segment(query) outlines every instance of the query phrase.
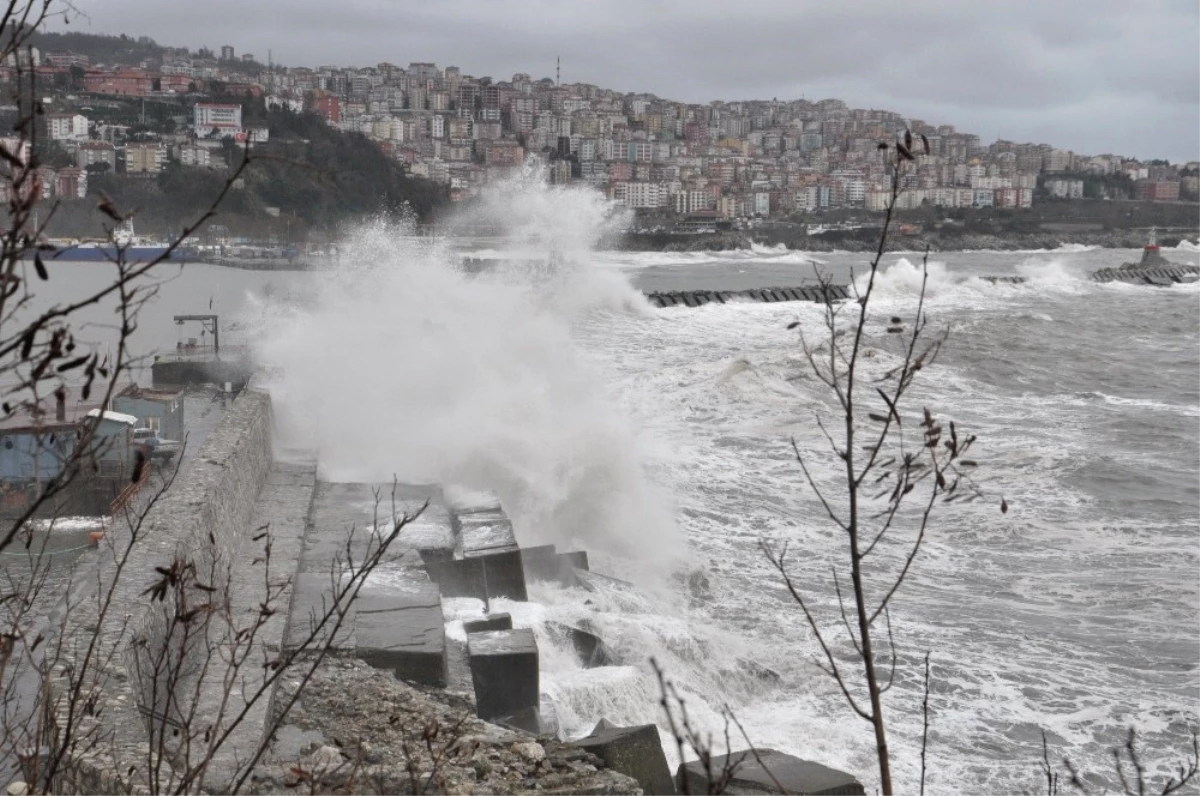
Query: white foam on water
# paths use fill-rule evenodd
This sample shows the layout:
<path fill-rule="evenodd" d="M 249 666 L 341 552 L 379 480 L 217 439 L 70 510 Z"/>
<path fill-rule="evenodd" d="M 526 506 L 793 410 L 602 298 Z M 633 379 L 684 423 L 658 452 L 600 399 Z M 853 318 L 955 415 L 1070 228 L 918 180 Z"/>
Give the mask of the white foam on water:
<path fill-rule="evenodd" d="M 35 531 L 63 532 L 74 533 L 85 531 L 104 530 L 111 522 L 111 517 L 80 516 L 74 518 L 69 516 L 30 520 L 28 526 Z"/>
<path fill-rule="evenodd" d="M 1046 727 L 1058 751 L 1103 776 L 1111 776 L 1108 745 L 1121 743 L 1124 728 L 1135 723 L 1157 751 L 1155 771 L 1162 772 L 1197 718 L 1177 689 L 1132 673 L 1102 639 L 1142 627 L 1133 643 L 1160 661 L 1171 656 L 1163 640 L 1195 624 L 1196 589 L 1177 583 L 1165 590 L 1161 573 L 1140 568 L 1174 549 L 1180 530 L 1123 518 L 1117 524 L 1095 518 L 1095 500 L 1071 485 L 1071 474 L 1093 456 L 1095 412 L 1139 408 L 1192 414 L 1189 408 L 1158 401 L 1124 403 L 1034 391 L 1013 402 L 970 372 L 985 361 L 940 364 L 934 384 L 918 387 L 912 402 L 950 413 L 983 438 L 978 453 L 992 498 L 946 511 L 918 560 L 918 572 L 897 605 L 896 622 L 907 667 L 889 705 L 895 768 L 903 790 L 915 785 L 920 734 L 918 660 L 923 649 L 934 650 L 935 710 L 931 764 L 933 791 L 994 792 L 1020 790 L 1040 755 L 1040 727 Z M 812 585 L 811 599 L 835 627 L 827 563 L 839 542 L 798 471 L 786 436 L 814 457 L 816 484 L 831 489 L 838 479 L 811 417 L 830 403 L 802 363 L 789 322 L 799 321 L 809 339 L 820 339 L 821 311 L 817 305 L 728 304 L 669 314 L 665 325 L 622 319 L 621 329 L 606 325 L 589 336 L 589 353 L 617 371 L 612 387 L 656 444 L 649 446 L 655 478 L 672 485 L 687 535 L 712 583 L 711 597 L 696 610 L 721 627 L 735 627 L 763 649 L 802 662 L 818 652 L 795 609 L 779 597 L 778 582 L 756 552 L 758 538 L 790 539 L 804 551 L 795 558 L 798 582 Z M 1028 357 L 1032 340 L 996 340 L 985 318 L 1026 317 L 1065 328 L 1106 287 L 1086 282 L 1057 260 L 1025 263 L 1032 285 L 992 285 L 934 262 L 926 307 L 936 324 L 948 321 L 990 356 Z M 828 679 L 812 674 L 783 682 L 770 699 L 740 701 L 737 711 L 754 738 L 859 774 L 870 787 L 875 782 L 868 727 L 855 723 Z M 918 266 L 903 258 L 882 274 L 867 342 L 875 372 L 893 362 L 882 327 L 892 311 L 910 318 L 921 281 Z M 1120 567 L 1126 588 L 1112 590 L 1114 566 Z M 1009 514 L 997 511 L 1000 493 L 1009 496 Z M 1194 527 L 1185 560 L 1196 562 Z"/>
<path fill-rule="evenodd" d="M 1061 258 L 1053 258 L 1046 260 L 1039 258 L 1029 258 L 1017 264 L 1014 269 L 1018 275 L 1024 277 L 1029 285 L 1044 289 L 1056 289 L 1063 292 L 1079 292 L 1088 288 L 1087 274 L 1077 266 L 1073 267 Z"/>

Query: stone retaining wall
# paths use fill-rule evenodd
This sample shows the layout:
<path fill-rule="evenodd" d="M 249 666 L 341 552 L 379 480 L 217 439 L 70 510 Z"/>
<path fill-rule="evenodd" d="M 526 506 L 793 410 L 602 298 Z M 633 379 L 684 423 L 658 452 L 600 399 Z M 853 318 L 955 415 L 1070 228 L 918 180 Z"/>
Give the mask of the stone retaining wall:
<path fill-rule="evenodd" d="M 149 510 L 139 538 L 122 570 L 108 615 L 100 623 L 98 602 L 92 596 L 71 607 L 67 633 L 99 633 L 101 660 L 88 664 L 96 669 L 98 692 L 96 706 L 100 719 L 85 719 L 78 733 L 97 732 L 111 733 L 111 741 L 74 755 L 70 761 L 71 780 L 57 783 L 57 788 L 83 793 L 107 793 L 144 788 L 146 771 L 128 767 L 131 760 L 142 766 L 147 759 L 147 709 L 168 717 L 187 707 L 186 695 L 180 705 L 168 706 L 165 698 L 151 698 L 155 685 L 147 670 L 145 657 L 135 652 L 161 646 L 172 606 L 170 600 L 152 601 L 147 592 L 162 576 L 155 568 L 168 566 L 177 558 L 193 561 L 205 582 L 213 572 L 217 590 L 226 587 L 228 574 L 250 536 L 251 515 L 272 462 L 272 411 L 270 395 L 250 388 L 240 393 L 199 451 L 188 453 L 172 488 Z M 101 551 L 96 580 L 107 583 L 129 541 L 130 529 L 117 521 L 109 531 L 111 544 Z M 197 644 L 187 654 L 200 656 L 204 644 Z M 112 765 L 120 760 L 126 768 L 118 772 Z M 65 723 L 65 706 L 60 707 L 60 723 Z M 200 671 L 201 659 L 190 661 Z"/>

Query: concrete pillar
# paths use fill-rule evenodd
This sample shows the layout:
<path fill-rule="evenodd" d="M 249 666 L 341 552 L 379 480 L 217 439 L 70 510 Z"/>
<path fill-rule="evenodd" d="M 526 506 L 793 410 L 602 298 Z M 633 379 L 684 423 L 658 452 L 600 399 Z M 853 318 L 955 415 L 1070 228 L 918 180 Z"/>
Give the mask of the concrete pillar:
<path fill-rule="evenodd" d="M 464 631 L 468 634 L 512 629 L 512 622 L 510 614 L 506 613 L 493 613 L 481 619 L 466 621 L 464 623 Z"/>
<path fill-rule="evenodd" d="M 473 633 L 468 636 L 469 661 L 476 698 L 477 715 L 486 720 L 513 715 L 527 709 L 537 709 L 540 695 L 540 683 L 538 667 L 538 650 L 533 631 L 529 629 L 517 629 Z"/>

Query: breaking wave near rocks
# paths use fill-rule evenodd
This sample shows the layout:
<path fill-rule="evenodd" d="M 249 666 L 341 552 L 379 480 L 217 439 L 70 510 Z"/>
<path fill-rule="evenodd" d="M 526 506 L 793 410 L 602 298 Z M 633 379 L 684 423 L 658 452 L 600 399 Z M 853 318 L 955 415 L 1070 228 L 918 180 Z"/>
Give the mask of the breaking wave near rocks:
<path fill-rule="evenodd" d="M 503 259 L 479 274 L 467 274 L 445 240 L 414 238 L 404 226 L 378 222 L 351 230 L 340 250 L 341 267 L 319 276 L 312 301 L 303 306 L 266 307 L 259 356 L 271 367 L 281 429 L 298 443 L 318 447 L 324 477 L 335 480 L 435 482 L 498 494 L 525 544 L 572 543 L 634 559 L 665 562 L 681 551 L 666 498 L 643 475 L 636 432 L 604 393 L 602 377 L 586 365 L 573 338 L 573 327 L 593 313 L 641 314 L 649 311 L 643 298 L 620 274 L 589 267 L 587 254 L 600 238 L 623 223 L 594 193 L 539 185 L 537 174 L 527 174 L 498 187 L 458 223 L 478 225 L 504 218 Z"/>

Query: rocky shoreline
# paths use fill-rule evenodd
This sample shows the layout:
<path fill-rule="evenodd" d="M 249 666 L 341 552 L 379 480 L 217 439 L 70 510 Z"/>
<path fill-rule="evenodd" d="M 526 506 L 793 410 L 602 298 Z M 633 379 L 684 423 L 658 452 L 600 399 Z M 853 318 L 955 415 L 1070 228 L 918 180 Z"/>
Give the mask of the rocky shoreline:
<path fill-rule="evenodd" d="M 578 746 L 546 735 L 538 736 L 476 719 L 470 706 L 471 696 L 438 689 L 420 689 L 354 658 L 330 657 L 321 664 L 277 732 L 269 756 L 256 766 L 248 789 L 249 793 L 377 793 L 510 794 L 536 792 L 564 794 L 633 794 L 642 792 L 636 780 L 610 769 L 597 756 Z M 285 703 L 297 684 L 287 682 L 276 695 L 276 704 Z"/>

